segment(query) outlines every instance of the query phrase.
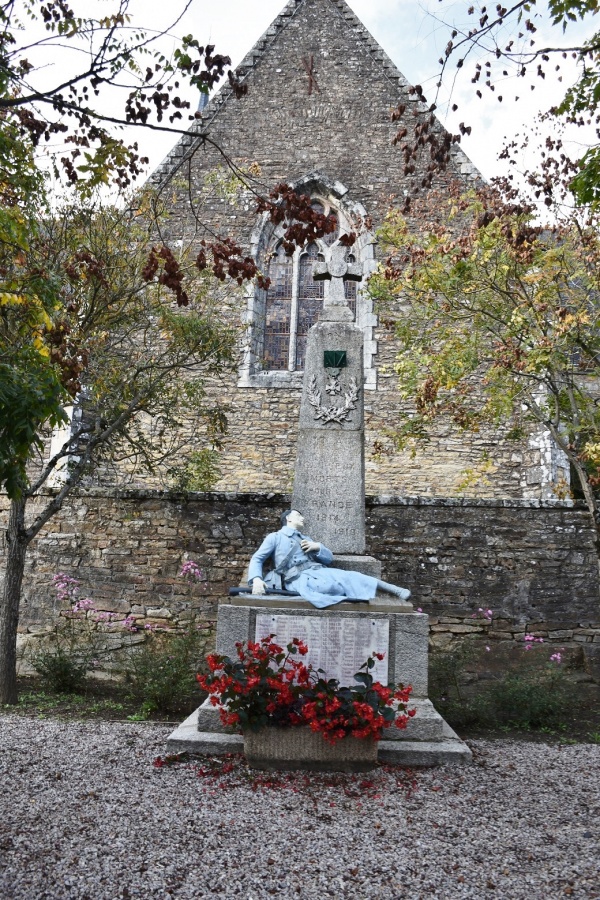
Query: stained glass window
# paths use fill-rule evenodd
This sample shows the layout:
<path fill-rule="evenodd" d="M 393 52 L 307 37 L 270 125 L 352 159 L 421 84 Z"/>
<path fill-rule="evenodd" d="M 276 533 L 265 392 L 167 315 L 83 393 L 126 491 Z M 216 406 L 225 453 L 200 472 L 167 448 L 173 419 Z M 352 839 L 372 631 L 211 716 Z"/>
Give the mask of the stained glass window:
<path fill-rule="evenodd" d="M 286 255 L 281 245 L 273 257 L 269 272 L 271 284 L 267 295 L 265 317 L 264 358 L 265 367 L 272 370 L 288 369 L 290 331 L 292 307 L 293 263 L 292 258 Z"/>
<path fill-rule="evenodd" d="M 288 257 L 281 244 L 274 251 L 269 268 L 271 284 L 266 296 L 263 356 L 263 369 L 268 370 L 303 370 L 304 364 L 308 331 L 317 320 L 323 304 L 325 290 L 324 281 L 315 281 L 313 275 L 315 264 L 325 259 L 318 246 L 324 251 L 326 246 L 330 246 L 338 239 L 340 232 L 339 221 L 336 215 L 337 229 L 318 243 L 314 243 Z M 357 287 L 356 282 L 345 282 L 345 296 L 352 311 L 356 315 Z M 311 206 L 323 214 L 334 214 L 332 210 L 316 199 Z M 350 255 L 347 261 L 355 262 L 354 256 Z"/>
<path fill-rule="evenodd" d="M 310 328 L 317 320 L 318 315 L 322 307 L 324 294 L 324 281 L 314 281 L 313 274 L 314 267 L 319 257 L 317 244 L 310 244 L 300 257 L 297 314 L 297 327 L 295 369 L 302 369 L 304 365 L 307 335 Z"/>

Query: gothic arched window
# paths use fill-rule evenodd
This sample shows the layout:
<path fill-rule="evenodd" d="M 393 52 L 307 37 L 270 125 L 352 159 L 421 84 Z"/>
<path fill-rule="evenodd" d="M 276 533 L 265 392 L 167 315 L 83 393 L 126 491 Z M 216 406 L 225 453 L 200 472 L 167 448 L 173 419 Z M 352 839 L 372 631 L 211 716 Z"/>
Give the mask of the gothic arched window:
<path fill-rule="evenodd" d="M 323 281 L 314 281 L 313 274 L 315 264 L 324 259 L 316 242 L 301 250 L 297 249 L 291 257 L 286 255 L 281 243 L 277 246 L 272 256 L 268 271 L 271 284 L 265 303 L 265 323 L 263 349 L 263 365 L 266 370 L 275 371 L 279 370 L 298 371 L 303 370 L 308 331 L 316 321 L 323 304 L 325 289 Z M 318 200 L 313 200 L 311 206 L 317 211 L 325 215 L 333 215 L 336 220 L 336 229 L 322 239 L 322 244 L 330 246 L 338 239 L 340 232 L 339 221 L 335 211 Z M 356 305 L 356 285 L 347 285 L 346 290 L 350 305 L 355 313 Z"/>
<path fill-rule="evenodd" d="M 330 249 L 342 234 L 356 229 L 356 224 L 366 220 L 367 213 L 359 203 L 342 202 L 347 190 L 340 182 L 330 182 L 322 176 L 310 175 L 295 185 L 295 191 L 304 191 L 311 196 L 311 204 L 316 211 L 335 218 L 336 226 L 333 232 L 288 255 L 283 246 L 284 224 L 273 226 L 264 215 L 252 235 L 252 252 L 262 271 L 270 280 L 269 290 L 255 289 L 249 294 L 245 320 L 248 326 L 241 359 L 239 387 L 301 387 L 308 332 L 317 319 L 331 291 L 331 280 L 313 280 L 316 264 L 330 262 Z M 374 388 L 376 384 L 376 371 L 373 364 L 377 344 L 373 337 L 374 316 L 372 300 L 356 281 L 348 279 L 344 283 L 345 296 L 356 323 L 365 333 L 365 388 Z M 375 267 L 374 243 L 373 234 L 362 227 L 354 245 L 348 249 L 346 257 L 349 264 L 358 264 L 365 280 Z"/>

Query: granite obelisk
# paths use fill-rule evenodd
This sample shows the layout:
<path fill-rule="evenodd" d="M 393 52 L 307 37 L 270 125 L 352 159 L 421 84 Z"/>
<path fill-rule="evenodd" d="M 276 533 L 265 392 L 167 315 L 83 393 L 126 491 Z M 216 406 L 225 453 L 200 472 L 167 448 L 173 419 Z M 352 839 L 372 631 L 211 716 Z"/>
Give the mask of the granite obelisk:
<path fill-rule="evenodd" d="M 362 276 L 360 267 L 347 262 L 347 248 L 338 242 L 332 246 L 327 260 L 316 267 L 314 278 L 330 280 L 329 290 L 319 320 L 311 329 L 308 336 L 299 424 L 298 446 L 292 504 L 302 512 L 306 523 L 306 532 L 338 554 L 362 555 L 365 551 L 365 524 L 363 331 L 353 323 L 353 315 L 345 300 L 344 281 L 350 279 L 360 281 Z"/>

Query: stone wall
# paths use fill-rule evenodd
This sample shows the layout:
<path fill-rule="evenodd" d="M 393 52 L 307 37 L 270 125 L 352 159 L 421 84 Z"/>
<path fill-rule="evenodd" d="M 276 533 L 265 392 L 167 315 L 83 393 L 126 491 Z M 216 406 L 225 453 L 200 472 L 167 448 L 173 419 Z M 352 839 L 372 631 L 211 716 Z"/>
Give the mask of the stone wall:
<path fill-rule="evenodd" d="M 464 635 L 482 635 L 497 640 L 522 642 L 526 629 L 556 644 L 582 645 L 590 666 L 600 653 L 600 624 L 598 567 L 588 513 L 579 503 L 526 501 L 404 499 L 380 496 L 367 498 L 367 551 L 383 561 L 384 578 L 412 589 L 414 605 L 430 615 L 433 646 L 441 647 Z M 91 596 L 97 609 L 134 617 L 141 631 L 146 624 L 170 628 L 193 612 L 209 623 L 216 618 L 217 602 L 226 596 L 228 588 L 239 584 L 250 554 L 268 532 L 276 529 L 290 498 L 279 494 L 195 494 L 187 499 L 158 492 L 95 492 L 75 497 L 62 513 L 54 517 L 32 546 L 24 585 L 20 627 L 23 634 L 38 632 L 58 615 L 51 578 L 58 570 L 81 579 L 83 596 Z M 186 559 L 199 563 L 207 581 L 191 586 L 177 574 Z M 478 614 L 479 607 L 493 610 L 492 626 Z M 6 498 L 0 499 L 0 522 L 6 523 Z"/>

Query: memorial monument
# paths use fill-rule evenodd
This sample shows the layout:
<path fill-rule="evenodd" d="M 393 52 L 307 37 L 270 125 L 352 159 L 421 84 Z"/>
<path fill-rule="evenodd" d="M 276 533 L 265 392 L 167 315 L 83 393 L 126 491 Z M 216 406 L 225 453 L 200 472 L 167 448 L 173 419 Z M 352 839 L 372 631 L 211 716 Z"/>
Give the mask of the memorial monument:
<path fill-rule="evenodd" d="M 314 540 L 322 542 L 336 554 L 365 555 L 364 404 L 364 338 L 362 329 L 356 326 L 345 298 L 344 280 L 362 280 L 361 268 L 346 261 L 347 249 L 337 241 L 329 250 L 329 259 L 315 266 L 314 279 L 330 281 L 318 322 L 310 330 L 307 342 L 292 507 L 301 511 L 307 532 Z M 372 560 L 365 560 L 363 571 L 372 568 Z"/>
<path fill-rule="evenodd" d="M 253 557 L 243 591 L 219 604 L 216 643 L 216 652 L 234 657 L 236 641 L 259 640 L 272 633 L 282 645 L 296 636 L 309 646 L 308 663 L 346 684 L 373 651 L 384 655 L 373 674 L 380 682 L 413 685 L 411 705 L 418 710 L 405 731 L 390 727 L 379 745 L 379 760 L 408 765 L 430 765 L 471 760 L 471 752 L 442 719 L 427 698 L 428 617 L 406 602 L 410 592 L 382 581 L 381 563 L 365 554 L 365 526 L 363 336 L 345 299 L 344 279 L 361 280 L 361 269 L 347 260 L 348 250 L 339 240 L 324 252 L 324 261 L 317 266 L 314 277 L 330 281 L 321 313 L 308 335 L 300 414 L 298 448 L 292 504 L 280 533 L 271 533 Z M 169 737 L 169 750 L 216 753 L 243 750 L 243 737 L 224 730 L 216 709 L 207 702 Z M 296 578 L 284 579 L 285 594 L 265 593 L 262 564 L 273 556 L 276 576 L 298 567 L 298 595 L 290 595 Z M 317 571 L 323 566 L 333 565 L 329 581 Z M 305 573 L 316 562 L 312 584 Z M 343 570 L 336 584 L 334 573 Z"/>

